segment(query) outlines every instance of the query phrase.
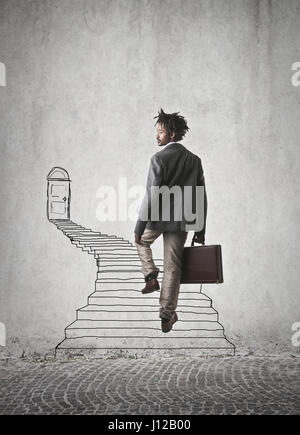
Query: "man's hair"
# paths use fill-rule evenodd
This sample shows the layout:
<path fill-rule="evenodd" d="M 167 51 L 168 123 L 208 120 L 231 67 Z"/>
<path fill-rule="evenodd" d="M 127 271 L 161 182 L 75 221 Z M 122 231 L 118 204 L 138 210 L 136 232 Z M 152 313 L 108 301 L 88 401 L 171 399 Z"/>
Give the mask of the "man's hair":
<path fill-rule="evenodd" d="M 175 133 L 175 137 L 174 140 L 181 140 L 185 135 L 189 128 L 185 119 L 183 116 L 179 115 L 179 112 L 174 113 L 170 114 L 166 114 L 163 110 L 164 109 L 160 109 L 157 116 L 153 118 L 157 120 L 155 126 L 159 123 L 161 123 L 165 128 L 170 135 L 173 131 Z"/>

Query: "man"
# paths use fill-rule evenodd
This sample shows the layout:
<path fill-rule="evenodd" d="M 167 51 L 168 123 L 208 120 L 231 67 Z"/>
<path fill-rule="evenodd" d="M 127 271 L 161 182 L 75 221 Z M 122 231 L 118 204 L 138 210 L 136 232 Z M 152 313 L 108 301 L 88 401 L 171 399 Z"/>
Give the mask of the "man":
<path fill-rule="evenodd" d="M 162 109 L 156 117 L 158 146 L 163 148 L 152 156 L 148 174 L 146 194 L 139 212 L 139 216 L 135 228 L 135 242 L 141 262 L 146 285 L 142 291 L 143 295 L 160 289 L 157 278 L 160 270 L 155 266 L 152 255 L 151 245 L 162 233 L 164 244 L 164 269 L 160 299 L 160 308 L 161 328 L 163 332 L 169 332 L 178 318 L 175 310 L 177 306 L 180 285 L 183 248 L 188 234 L 187 218 L 181 213 L 185 206 L 183 202 L 189 203 L 183 193 L 186 186 L 192 186 L 194 195 L 190 204 L 192 209 L 196 202 L 195 192 L 196 186 L 202 186 L 203 198 L 202 216 L 203 223 L 199 231 L 195 231 L 193 240 L 198 243 L 205 244 L 205 237 L 207 206 L 207 199 L 201 159 L 179 143 L 189 129 L 185 119 L 177 113 L 166 114 Z M 161 194 L 153 202 L 153 192 L 160 188 L 169 190 L 169 202 Z M 163 216 L 166 210 L 168 204 L 167 219 Z M 156 217 L 151 219 L 153 213 Z M 174 192 L 172 197 L 170 191 Z"/>

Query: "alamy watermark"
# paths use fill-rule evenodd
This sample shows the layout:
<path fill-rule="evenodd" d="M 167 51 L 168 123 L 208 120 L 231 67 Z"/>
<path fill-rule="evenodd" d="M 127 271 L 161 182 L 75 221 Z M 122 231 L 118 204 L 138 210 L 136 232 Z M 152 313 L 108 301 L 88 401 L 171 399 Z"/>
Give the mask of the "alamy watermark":
<path fill-rule="evenodd" d="M 296 347 L 299 347 L 300 345 L 300 322 L 294 322 L 291 328 L 292 331 L 296 331 L 295 332 L 292 336 L 292 345 Z"/>
<path fill-rule="evenodd" d="M 6 86 L 6 68 L 4 63 L 0 62 L 0 86 Z"/>
<path fill-rule="evenodd" d="M 294 87 L 296 87 L 300 86 L 300 62 L 294 62 L 291 67 L 292 71 L 295 71 L 291 78 L 291 82 Z"/>
<path fill-rule="evenodd" d="M 152 186 L 145 194 L 145 188 L 142 186 L 135 185 L 128 188 L 126 177 L 121 177 L 118 182 L 118 190 L 113 186 L 105 185 L 98 188 L 96 195 L 100 200 L 97 206 L 96 213 L 97 218 L 100 222 L 109 221 L 130 221 L 135 222 L 137 218 L 143 221 L 155 221 L 174 222 L 179 221 L 184 223 L 186 231 L 201 231 L 204 224 L 204 209 L 205 191 L 204 186 L 175 186 L 169 187 L 165 185 L 161 186 Z"/>
<path fill-rule="evenodd" d="M 4 323 L 0 322 L 0 346 L 5 347 L 6 345 L 6 328 Z"/>

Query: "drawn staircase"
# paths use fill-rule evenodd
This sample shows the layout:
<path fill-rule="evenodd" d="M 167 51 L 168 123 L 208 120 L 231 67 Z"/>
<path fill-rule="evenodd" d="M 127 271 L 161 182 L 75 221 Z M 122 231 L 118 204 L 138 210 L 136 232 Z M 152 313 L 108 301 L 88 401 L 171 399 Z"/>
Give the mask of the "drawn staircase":
<path fill-rule="evenodd" d="M 101 356 L 110 354 L 137 355 L 147 356 L 151 354 L 160 355 L 235 355 L 235 346 L 227 340 L 217 312 L 212 306 L 212 300 L 202 292 L 196 291 L 194 285 L 181 285 L 177 310 L 179 320 L 168 334 L 161 333 L 159 314 L 159 291 L 144 296 L 141 291 L 145 284 L 136 247 L 129 241 L 115 235 L 109 235 L 87 229 L 68 219 L 54 219 L 49 220 L 70 239 L 73 244 L 90 254 L 96 259 L 97 269 L 97 277 L 94 291 L 89 295 L 87 305 L 77 310 L 75 321 L 65 328 L 65 339 L 56 346 L 56 354 L 95 356 Z M 163 274 L 163 260 L 159 259 L 154 261 L 161 271 L 158 278 L 160 286 Z"/>

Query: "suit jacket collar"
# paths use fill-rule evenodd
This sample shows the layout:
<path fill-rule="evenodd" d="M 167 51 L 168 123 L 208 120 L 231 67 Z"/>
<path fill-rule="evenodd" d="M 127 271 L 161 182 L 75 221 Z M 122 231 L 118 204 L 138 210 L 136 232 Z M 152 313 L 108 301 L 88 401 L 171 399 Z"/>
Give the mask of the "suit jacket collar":
<path fill-rule="evenodd" d="M 166 149 L 166 148 L 171 146 L 172 145 L 176 145 L 174 144 L 179 145 L 181 146 L 182 145 L 178 142 L 169 142 L 169 143 L 163 146 L 162 149 Z"/>

